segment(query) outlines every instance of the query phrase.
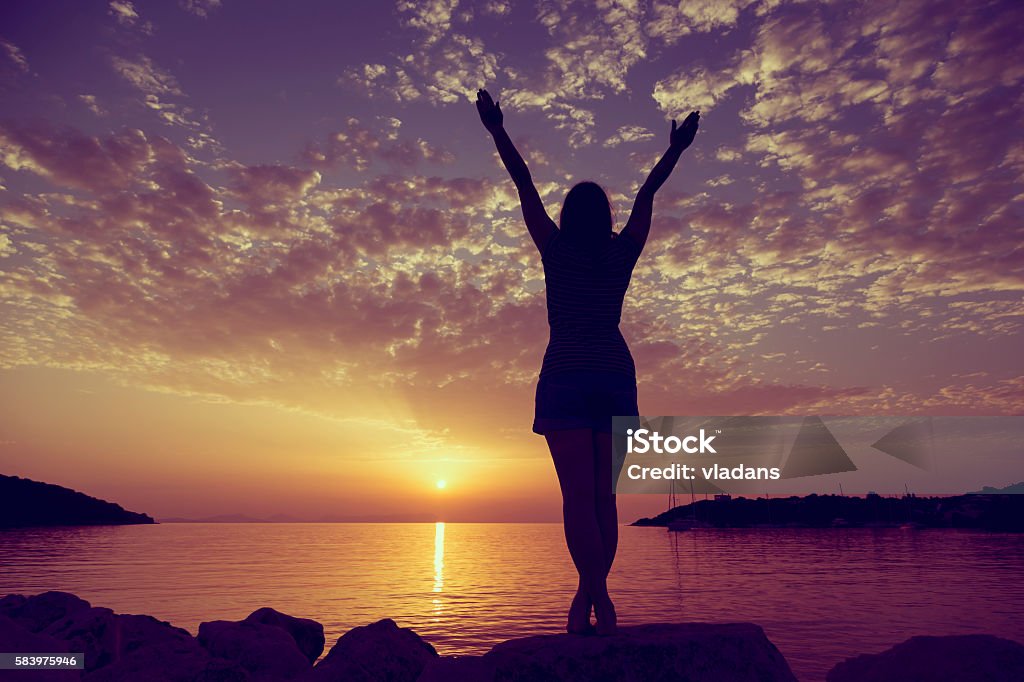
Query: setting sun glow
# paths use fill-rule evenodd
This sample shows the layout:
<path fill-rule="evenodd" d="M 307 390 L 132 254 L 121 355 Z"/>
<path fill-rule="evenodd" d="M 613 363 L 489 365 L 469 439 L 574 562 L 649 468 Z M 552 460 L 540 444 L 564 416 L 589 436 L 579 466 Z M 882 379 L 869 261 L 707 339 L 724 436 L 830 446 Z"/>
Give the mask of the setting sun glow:
<path fill-rule="evenodd" d="M 1024 2 L 762 2 L 731 0 L 572 3 L 448 2 L 304 3 L 304 7 L 219 1 L 8 2 L 0 10 L 0 472 L 68 487 L 157 518 L 269 517 L 306 521 L 560 521 L 562 500 L 546 441 L 532 430 L 537 384 L 550 334 L 543 263 L 528 231 L 516 190 L 473 103 L 477 88 L 491 88 L 552 220 L 575 182 L 593 179 L 609 191 L 619 233 L 631 212 L 636 191 L 670 142 L 671 120 L 699 108 L 703 127 L 658 197 L 656 224 L 626 293 L 621 327 L 642 376 L 639 398 L 647 415 L 856 414 L 1024 415 L 1024 369 L 1020 363 L 1024 154 L 1019 118 Z M 948 485 L 999 486 L 1021 481 L 1018 457 L 981 472 L 966 458 Z M 664 512 L 663 497 L 637 494 L 616 499 L 623 522 Z M 857 492 L 905 493 L 902 477 L 858 472 Z M 787 479 L 787 495 L 812 491 L 816 479 Z"/>

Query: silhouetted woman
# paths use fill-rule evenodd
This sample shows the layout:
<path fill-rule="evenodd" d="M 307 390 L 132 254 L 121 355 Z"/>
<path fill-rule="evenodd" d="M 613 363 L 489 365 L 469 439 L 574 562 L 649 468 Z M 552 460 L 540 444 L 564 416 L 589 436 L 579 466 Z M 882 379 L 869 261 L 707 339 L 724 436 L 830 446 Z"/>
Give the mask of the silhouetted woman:
<path fill-rule="evenodd" d="M 617 546 L 617 516 L 612 463 L 612 416 L 638 416 L 635 368 L 629 349 L 618 328 L 623 301 L 633 269 L 649 235 L 655 193 L 668 178 L 683 151 L 692 143 L 699 125 L 699 112 L 691 112 L 679 128 L 673 119 L 669 146 L 637 193 L 630 217 L 621 233 L 615 234 L 610 202 L 602 187 L 590 181 L 576 184 L 565 197 L 558 226 L 549 218 L 525 162 L 503 127 L 503 112 L 486 90 L 479 90 L 476 103 L 481 120 L 494 139 L 499 155 L 517 188 L 527 228 L 541 255 L 544 268 L 550 337 L 537 384 L 534 431 L 546 437 L 561 488 L 566 543 L 579 574 L 579 586 L 569 609 L 567 631 L 580 634 L 591 630 L 590 613 L 593 607 L 598 634 L 612 634 L 616 627 L 616 615 L 606 584 Z"/>

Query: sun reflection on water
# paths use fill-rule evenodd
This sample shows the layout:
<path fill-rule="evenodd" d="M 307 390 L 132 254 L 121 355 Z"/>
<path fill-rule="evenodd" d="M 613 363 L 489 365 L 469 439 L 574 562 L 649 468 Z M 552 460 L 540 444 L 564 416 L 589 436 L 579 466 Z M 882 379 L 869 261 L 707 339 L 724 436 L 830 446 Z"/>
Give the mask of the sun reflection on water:
<path fill-rule="evenodd" d="M 435 526 L 434 561 L 434 577 L 433 592 L 436 594 L 432 601 L 434 621 L 438 621 L 443 614 L 443 604 L 439 595 L 443 591 L 444 581 L 444 548 L 445 522 L 437 522 Z"/>

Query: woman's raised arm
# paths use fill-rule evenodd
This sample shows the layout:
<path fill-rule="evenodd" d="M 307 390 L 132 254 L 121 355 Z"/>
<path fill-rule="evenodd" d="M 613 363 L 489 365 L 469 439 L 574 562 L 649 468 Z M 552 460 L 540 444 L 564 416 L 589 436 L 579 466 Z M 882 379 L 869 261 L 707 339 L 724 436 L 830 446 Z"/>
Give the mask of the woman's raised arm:
<path fill-rule="evenodd" d="M 538 250 L 542 250 L 547 241 L 558 228 L 547 214 L 538 191 L 534 185 L 527 165 L 503 127 L 503 114 L 500 108 L 500 102 L 494 102 L 487 90 L 478 90 L 476 104 L 482 123 L 492 136 L 501 159 L 517 188 L 524 217 L 528 230 Z"/>
<path fill-rule="evenodd" d="M 687 116 L 682 125 L 677 128 L 676 121 L 672 120 L 669 147 L 651 171 L 648 177 L 638 192 L 628 221 L 621 234 L 630 238 L 642 249 L 645 244 L 649 234 L 653 212 L 653 202 L 655 194 L 669 177 L 684 150 L 691 145 L 699 126 L 699 111 L 693 111 Z"/>

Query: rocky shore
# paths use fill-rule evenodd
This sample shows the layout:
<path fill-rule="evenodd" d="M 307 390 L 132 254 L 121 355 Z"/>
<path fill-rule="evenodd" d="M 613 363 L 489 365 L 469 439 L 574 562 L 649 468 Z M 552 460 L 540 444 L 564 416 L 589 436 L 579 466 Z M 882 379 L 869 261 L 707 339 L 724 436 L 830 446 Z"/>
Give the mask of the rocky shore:
<path fill-rule="evenodd" d="M 623 628 L 615 637 L 544 635 L 506 641 L 482 656 L 444 657 L 412 630 L 400 627 L 390 619 L 355 628 L 341 636 L 325 655 L 324 626 L 312 620 L 290 616 L 269 608 L 258 609 L 241 621 L 202 622 L 196 635 L 147 615 L 119 614 L 64 592 L 48 592 L 33 596 L 9 595 L 0 600 L 0 652 L 43 653 L 84 652 L 84 671 L 0 671 L 0 679 L 116 681 L 247 682 L 294 680 L 301 682 L 543 682 L 557 680 L 596 682 L 738 681 L 791 682 L 796 680 L 784 658 L 756 624 L 650 624 Z M 1024 645 L 988 635 L 942 637 L 915 637 L 880 654 L 856 656 L 837 665 L 828 675 L 828 682 L 880 682 L 890 680 L 1024 680 Z"/>

